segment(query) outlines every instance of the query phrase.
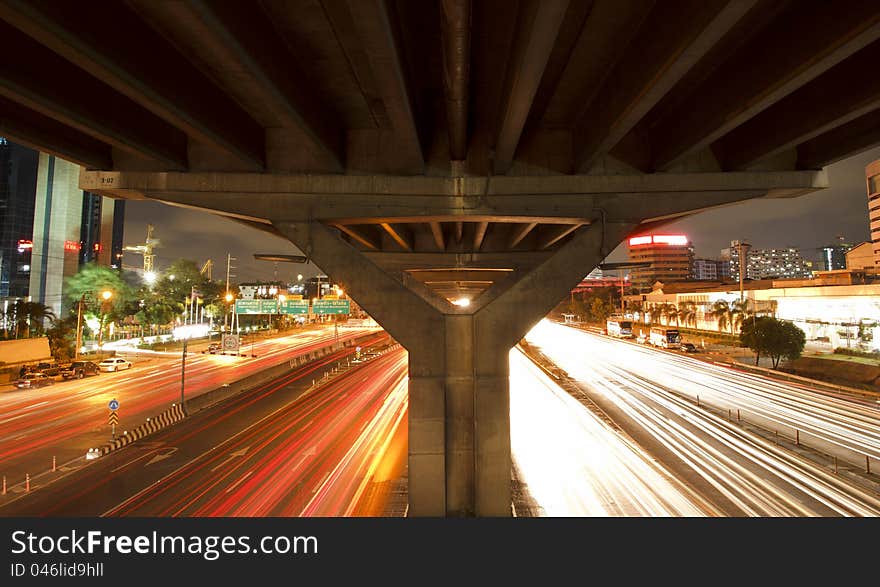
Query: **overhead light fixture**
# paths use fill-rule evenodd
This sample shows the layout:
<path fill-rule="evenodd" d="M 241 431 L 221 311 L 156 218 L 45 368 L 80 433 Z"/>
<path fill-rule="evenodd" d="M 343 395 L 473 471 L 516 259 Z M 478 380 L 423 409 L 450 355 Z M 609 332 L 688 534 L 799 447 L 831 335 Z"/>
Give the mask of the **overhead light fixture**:
<path fill-rule="evenodd" d="M 454 305 L 462 307 L 466 307 L 470 305 L 471 300 L 466 297 L 462 297 L 452 301 Z"/>

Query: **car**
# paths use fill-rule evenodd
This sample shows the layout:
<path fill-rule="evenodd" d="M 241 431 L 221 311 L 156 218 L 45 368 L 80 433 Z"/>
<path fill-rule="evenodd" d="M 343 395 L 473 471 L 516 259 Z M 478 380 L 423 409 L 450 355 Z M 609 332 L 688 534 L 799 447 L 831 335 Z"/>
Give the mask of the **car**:
<path fill-rule="evenodd" d="M 639 344 L 645 344 L 647 341 L 647 337 L 644 333 L 640 333 L 635 341 Z"/>
<path fill-rule="evenodd" d="M 218 343 L 211 343 L 206 351 L 211 354 L 215 354 L 219 352 L 221 352 L 221 345 Z"/>
<path fill-rule="evenodd" d="M 75 361 L 63 368 L 60 373 L 63 379 L 70 379 L 75 378 L 80 379 L 84 377 L 99 374 L 98 365 L 91 361 Z"/>
<path fill-rule="evenodd" d="M 689 353 L 696 353 L 697 349 L 694 344 L 685 342 L 686 343 L 681 343 L 680 348 L 683 351 Z"/>
<path fill-rule="evenodd" d="M 125 369 L 129 369 L 132 365 L 130 361 L 117 357 L 103 359 L 98 365 L 100 371 L 113 372 Z"/>
<path fill-rule="evenodd" d="M 59 363 L 40 362 L 34 370 L 42 373 L 50 377 L 56 376 L 61 372 L 62 367 Z"/>
<path fill-rule="evenodd" d="M 39 372 L 31 372 L 15 381 L 14 385 L 20 389 L 32 389 L 49 385 L 54 384 L 54 379 L 46 374 Z"/>

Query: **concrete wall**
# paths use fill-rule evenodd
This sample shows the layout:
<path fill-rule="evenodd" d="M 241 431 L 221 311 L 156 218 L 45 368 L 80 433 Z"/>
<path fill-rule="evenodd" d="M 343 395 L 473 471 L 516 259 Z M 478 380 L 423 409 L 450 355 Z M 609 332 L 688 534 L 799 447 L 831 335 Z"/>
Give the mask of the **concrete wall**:
<path fill-rule="evenodd" d="M 5 364 L 32 362 L 47 359 L 51 357 L 50 349 L 47 337 L 38 337 L 18 340 L 0 341 L 0 363 L 7 363 Z"/>

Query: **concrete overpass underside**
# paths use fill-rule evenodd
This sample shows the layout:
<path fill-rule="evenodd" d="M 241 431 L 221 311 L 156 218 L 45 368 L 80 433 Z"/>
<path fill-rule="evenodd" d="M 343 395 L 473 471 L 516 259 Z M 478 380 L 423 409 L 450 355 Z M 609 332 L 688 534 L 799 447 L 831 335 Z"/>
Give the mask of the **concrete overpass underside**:
<path fill-rule="evenodd" d="M 83 165 L 81 188 L 117 198 L 147 198 L 219 214 L 288 239 L 338 282 L 410 352 L 409 513 L 424 516 L 510 516 L 510 458 L 507 350 L 629 234 L 699 211 L 761 197 L 795 197 L 827 186 L 822 167 L 880 143 L 880 4 L 868 1 L 704 0 L 266 0 L 242 2 L 136 0 L 96 3 L 32 0 L 0 0 L 0 27 L 9 57 L 0 63 L 0 134 Z M 451 303 L 467 297 L 468 307 Z"/>

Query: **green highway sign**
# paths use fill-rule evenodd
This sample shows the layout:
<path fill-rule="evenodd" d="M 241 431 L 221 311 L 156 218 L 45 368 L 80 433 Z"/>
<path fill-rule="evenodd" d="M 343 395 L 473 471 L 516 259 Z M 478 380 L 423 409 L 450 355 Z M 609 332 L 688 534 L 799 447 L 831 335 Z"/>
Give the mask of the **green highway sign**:
<path fill-rule="evenodd" d="M 236 300 L 235 307 L 236 314 L 264 314 L 262 302 L 266 300 L 253 300 L 242 299 Z M 272 313 L 274 313 L 275 300 L 272 300 Z"/>
<path fill-rule="evenodd" d="M 305 299 L 290 299 L 280 303 L 279 304 L 279 309 L 281 314 L 309 314 L 309 300 Z"/>
<path fill-rule="evenodd" d="M 317 314 L 350 314 L 350 301 L 346 299 L 345 300 L 331 299 L 316 299 L 312 305 L 312 313 Z"/>

